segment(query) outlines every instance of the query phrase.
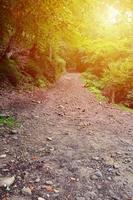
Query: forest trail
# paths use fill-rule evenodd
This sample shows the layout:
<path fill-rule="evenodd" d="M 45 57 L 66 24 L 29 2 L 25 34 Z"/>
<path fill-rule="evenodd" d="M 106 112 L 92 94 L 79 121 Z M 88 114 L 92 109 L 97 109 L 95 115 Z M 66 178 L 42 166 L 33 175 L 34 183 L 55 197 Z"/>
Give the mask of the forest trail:
<path fill-rule="evenodd" d="M 5 158 L 0 159 L 0 173 L 5 176 L 8 175 L 16 175 L 16 180 L 9 193 L 9 200 L 37 200 L 40 196 L 46 200 L 132 200 L 133 194 L 133 112 L 123 111 L 110 105 L 105 102 L 100 102 L 84 87 L 79 74 L 65 74 L 54 86 L 42 91 L 35 91 L 34 94 L 12 91 L 6 92 L 1 90 L 0 99 L 0 107 L 3 112 L 11 114 L 17 118 L 21 125 L 18 129 L 18 133 L 14 135 L 10 134 L 8 129 L 1 127 L 0 142 L 0 154 L 6 154 Z M 23 187 L 27 187 L 32 191 L 32 195 L 26 196 L 21 193 Z M 0 189 L 0 200 L 6 193 L 4 190 Z"/>

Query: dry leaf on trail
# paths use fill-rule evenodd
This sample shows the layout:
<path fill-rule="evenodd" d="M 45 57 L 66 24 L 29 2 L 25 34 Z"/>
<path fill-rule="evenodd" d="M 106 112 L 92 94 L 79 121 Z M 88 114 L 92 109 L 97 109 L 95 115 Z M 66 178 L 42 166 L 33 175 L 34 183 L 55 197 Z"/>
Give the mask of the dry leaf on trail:
<path fill-rule="evenodd" d="M 34 189 L 34 188 L 31 184 L 29 187 L 32 192 Z"/>
<path fill-rule="evenodd" d="M 36 156 L 32 156 L 31 160 L 32 159 L 33 160 L 37 160 L 37 157 Z"/>
<path fill-rule="evenodd" d="M 52 186 L 45 186 L 45 188 L 47 191 L 48 192 L 54 192 L 54 190 Z"/>
<path fill-rule="evenodd" d="M 55 189 L 54 188 L 53 186 L 49 186 L 45 185 L 44 188 L 45 188 L 47 192 L 52 193 L 50 192 L 59 193 L 59 190 Z"/>

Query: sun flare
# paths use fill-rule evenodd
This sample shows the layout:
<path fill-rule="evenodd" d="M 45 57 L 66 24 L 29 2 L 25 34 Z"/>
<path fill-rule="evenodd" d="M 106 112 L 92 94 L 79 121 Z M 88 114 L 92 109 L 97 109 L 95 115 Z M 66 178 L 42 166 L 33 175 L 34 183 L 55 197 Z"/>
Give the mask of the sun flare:
<path fill-rule="evenodd" d="M 111 25 L 112 23 L 112 25 L 117 23 L 119 19 L 120 11 L 117 9 L 113 7 L 109 7 L 107 10 L 106 22 Z"/>

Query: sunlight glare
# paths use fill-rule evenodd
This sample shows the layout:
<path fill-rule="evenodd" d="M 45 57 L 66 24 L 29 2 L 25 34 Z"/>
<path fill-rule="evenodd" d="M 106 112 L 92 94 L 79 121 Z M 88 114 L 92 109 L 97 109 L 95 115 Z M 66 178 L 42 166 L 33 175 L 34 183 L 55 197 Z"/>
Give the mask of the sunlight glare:
<path fill-rule="evenodd" d="M 133 17 L 133 12 L 128 12 L 130 11 L 126 12 L 127 21 L 130 23 L 131 21 L 132 23 Z"/>
<path fill-rule="evenodd" d="M 118 22 L 118 18 L 120 13 L 119 10 L 113 7 L 109 7 L 107 10 L 106 22 L 109 24 L 116 24 Z"/>

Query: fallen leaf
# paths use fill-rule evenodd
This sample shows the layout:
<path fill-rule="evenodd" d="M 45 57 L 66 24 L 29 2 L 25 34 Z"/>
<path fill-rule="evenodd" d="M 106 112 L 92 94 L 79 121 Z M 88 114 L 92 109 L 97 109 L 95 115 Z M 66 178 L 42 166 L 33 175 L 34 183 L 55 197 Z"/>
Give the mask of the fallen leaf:
<path fill-rule="evenodd" d="M 33 157 L 30 159 L 35 160 L 38 158 L 36 156 L 31 156 Z"/>
<path fill-rule="evenodd" d="M 54 190 L 52 186 L 45 186 L 45 188 L 47 191 L 48 192 L 54 192 Z"/>
<path fill-rule="evenodd" d="M 29 187 L 31 190 L 32 192 L 34 189 L 34 188 L 31 184 Z"/>

